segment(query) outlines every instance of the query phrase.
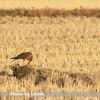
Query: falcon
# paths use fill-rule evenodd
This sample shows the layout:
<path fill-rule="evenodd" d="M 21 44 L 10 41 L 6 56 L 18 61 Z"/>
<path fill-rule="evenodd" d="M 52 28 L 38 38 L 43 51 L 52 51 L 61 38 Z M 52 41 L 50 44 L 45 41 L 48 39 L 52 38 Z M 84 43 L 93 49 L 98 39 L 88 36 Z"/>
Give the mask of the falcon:
<path fill-rule="evenodd" d="M 14 57 L 10 59 L 14 59 L 12 62 L 18 59 L 23 59 L 24 61 L 25 64 L 25 61 L 29 60 L 28 61 L 27 65 L 28 64 L 30 64 L 31 60 L 32 62 L 33 56 L 31 52 L 25 52 L 23 53 L 22 53 L 15 57 Z"/>

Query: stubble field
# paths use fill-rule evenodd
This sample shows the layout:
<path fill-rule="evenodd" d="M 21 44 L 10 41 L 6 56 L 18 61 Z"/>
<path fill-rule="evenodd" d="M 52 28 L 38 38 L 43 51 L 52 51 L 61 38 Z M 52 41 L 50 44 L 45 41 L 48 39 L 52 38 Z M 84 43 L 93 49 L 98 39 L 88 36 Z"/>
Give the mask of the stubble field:
<path fill-rule="evenodd" d="M 35 86 L 34 83 L 34 76 L 25 79 L 19 82 L 19 80 L 15 77 L 4 76 L 0 76 L 1 81 L 0 84 L 0 91 L 12 91 L 16 92 L 21 91 L 25 92 L 26 91 L 79 91 L 100 91 L 100 19 L 95 17 L 88 18 L 86 17 L 65 17 L 67 18 L 59 17 L 11 17 L 7 16 L 5 17 L 0 17 L 0 71 L 7 71 L 11 74 L 12 74 L 12 70 L 10 69 L 10 65 L 12 65 L 16 63 L 18 63 L 22 64 L 23 62 L 20 60 L 13 62 L 15 63 L 9 63 L 11 62 L 10 58 L 19 54 L 23 52 L 28 51 L 32 52 L 33 56 L 33 60 L 31 63 L 32 67 L 38 69 L 49 69 L 56 70 L 62 72 L 66 72 L 70 73 L 81 74 L 79 75 L 85 74 L 92 80 L 91 84 L 85 84 L 85 80 L 81 80 L 79 79 L 75 81 L 77 81 L 74 85 L 73 80 L 73 79 L 67 76 L 66 77 L 65 83 L 64 87 L 61 88 L 55 84 L 50 83 L 50 80 L 43 82 L 39 85 Z M 55 74 L 55 76 L 57 76 L 56 72 L 51 74 L 51 76 Z M 74 99 L 72 100 L 76 99 L 72 97 L 73 98 L 66 98 L 69 99 Z M 95 97 L 94 99 L 100 99 L 96 97 Z M 59 100 L 65 98 L 58 98 Z M 84 100 L 84 98 L 80 98 L 78 99 L 83 99 Z M 36 98 L 34 97 L 34 99 L 38 99 Z M 45 98 L 41 98 L 41 100 L 43 99 Z M 47 99 L 51 99 L 53 98 L 49 98 Z M 26 99 L 28 99 L 27 96 Z"/>
<path fill-rule="evenodd" d="M 39 0 L 20 0 L 22 1 L 18 0 L 0 0 L 0 8 L 3 9 L 8 9 L 12 8 L 10 9 L 21 8 L 31 9 L 33 8 L 38 9 L 42 9 L 46 7 L 57 9 L 65 9 L 69 10 L 68 9 L 72 10 L 73 9 L 82 7 L 84 8 L 91 9 L 95 9 L 99 8 L 100 10 L 100 0 L 88 0 L 88 1 L 86 0 L 82 1 L 84 0 L 79 1 L 81 0 L 72 0 L 74 1 L 68 0 L 62 0 L 64 1 L 60 0 L 41 0 L 43 1 Z"/>

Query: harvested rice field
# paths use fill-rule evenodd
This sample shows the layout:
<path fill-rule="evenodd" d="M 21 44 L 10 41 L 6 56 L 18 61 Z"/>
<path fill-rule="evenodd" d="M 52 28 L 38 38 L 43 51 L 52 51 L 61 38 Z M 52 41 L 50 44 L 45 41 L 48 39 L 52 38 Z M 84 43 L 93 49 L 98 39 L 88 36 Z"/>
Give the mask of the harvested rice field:
<path fill-rule="evenodd" d="M 18 16 L 14 17 L 8 16 L 4 16 L 6 17 L 0 17 L 0 72 L 5 71 L 11 75 L 10 77 L 8 74 L 4 75 L 0 74 L 0 91 L 6 92 L 7 91 L 11 92 L 12 91 L 17 92 L 21 91 L 22 92 L 28 91 L 32 92 L 36 91 L 38 92 L 43 91 L 50 92 L 59 91 L 57 92 L 68 91 L 79 91 L 77 92 L 89 91 L 100 92 L 100 18 L 92 17 L 64 17 L 66 18 L 60 17 L 26 17 L 20 17 Z M 31 63 L 29 64 L 31 65 L 33 69 L 40 70 L 43 74 L 44 76 L 44 73 L 46 78 L 45 80 L 41 80 L 37 85 L 35 84 L 37 76 L 37 74 L 31 73 L 26 77 L 25 77 L 20 80 L 16 77 L 13 76 L 13 70 L 12 72 L 11 67 L 12 66 L 16 66 L 14 65 L 18 63 L 22 66 L 24 61 L 20 60 L 16 60 L 15 62 L 11 63 L 9 62 L 13 61 L 9 58 L 16 56 L 22 52 L 26 52 L 30 51 L 33 55 L 33 59 Z M 10 97 L 9 100 L 22 99 L 25 100 L 33 100 L 31 99 L 38 100 L 36 99 L 42 100 L 46 99 L 50 100 L 53 99 L 64 100 L 62 99 L 69 100 L 86 100 L 84 99 L 91 100 L 89 99 L 99 100 L 100 98 L 98 97 L 92 97 L 94 98 L 89 97 L 85 98 L 86 97 L 80 97 L 76 99 L 75 97 L 55 97 L 57 98 L 51 97 L 41 97 L 39 98 L 35 97 L 31 98 L 25 97 L 18 98 L 20 97 L 12 97 L 12 99 Z M 6 96 L 1 99 L 6 100 Z"/>

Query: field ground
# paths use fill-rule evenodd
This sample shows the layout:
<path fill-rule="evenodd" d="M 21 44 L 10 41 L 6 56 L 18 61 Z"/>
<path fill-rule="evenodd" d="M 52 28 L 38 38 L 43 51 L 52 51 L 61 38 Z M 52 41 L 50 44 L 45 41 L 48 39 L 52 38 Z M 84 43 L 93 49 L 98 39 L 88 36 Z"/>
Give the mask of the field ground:
<path fill-rule="evenodd" d="M 8 9 L 12 8 L 10 9 L 21 8 L 31 9 L 33 8 L 40 9 L 44 9 L 46 7 L 57 9 L 65 9 L 69 10 L 68 9 L 72 10 L 73 9 L 82 7 L 88 9 L 97 9 L 99 8 L 100 10 L 100 0 L 72 0 L 74 1 L 68 0 L 41 0 L 43 1 L 39 0 L 0 0 L 0 9 Z"/>
<path fill-rule="evenodd" d="M 59 88 L 56 83 L 52 84 L 49 79 L 45 82 L 43 82 L 36 86 L 34 84 L 34 76 L 27 78 L 29 79 L 26 78 L 20 81 L 15 77 L 3 76 L 0 75 L 0 91 L 16 91 L 14 92 L 21 91 L 99 91 L 100 93 L 100 18 L 92 17 L 86 18 L 88 17 L 65 17 L 67 18 L 59 17 L 27 17 L 17 17 L 19 16 L 13 17 L 7 16 L 5 17 L 0 17 L 0 72 L 5 70 L 12 74 L 12 69 L 11 71 L 10 66 L 16 64 L 14 63 L 18 63 L 22 64 L 24 63 L 20 60 L 10 63 L 11 62 L 10 58 L 19 54 L 25 51 L 29 51 L 32 52 L 33 56 L 33 60 L 31 63 L 32 67 L 38 69 L 46 69 L 55 70 L 51 73 L 51 77 L 53 75 L 57 76 L 61 72 L 75 73 L 86 74 L 91 79 L 94 84 L 85 84 L 85 80 L 78 80 L 74 85 L 73 80 L 73 79 L 69 77 L 66 74 L 66 80 L 65 85 L 63 88 Z M 87 98 L 88 100 L 92 99 L 99 100 L 100 98 L 95 97 L 93 98 Z M 69 98 L 67 97 L 68 100 L 77 100 L 73 97 Z M 65 98 L 58 98 L 58 100 L 62 100 Z M 35 96 L 34 99 L 38 99 Z M 86 98 L 80 98 L 83 100 Z M 57 69 L 58 73 L 55 72 Z M 45 98 L 40 98 L 41 100 Z M 15 99 L 16 97 L 12 98 Z M 47 98 L 50 99 L 52 98 Z"/>

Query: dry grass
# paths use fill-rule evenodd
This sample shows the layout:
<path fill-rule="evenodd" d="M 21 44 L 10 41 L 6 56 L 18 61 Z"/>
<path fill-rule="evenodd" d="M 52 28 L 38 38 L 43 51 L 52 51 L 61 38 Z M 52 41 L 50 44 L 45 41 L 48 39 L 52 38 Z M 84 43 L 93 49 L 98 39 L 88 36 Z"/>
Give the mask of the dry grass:
<path fill-rule="evenodd" d="M 82 9 L 84 8 L 79 9 L 75 8 L 74 10 L 67 10 L 61 9 L 63 10 L 56 9 L 47 8 L 43 9 L 34 9 L 30 10 L 24 9 L 8 9 L 10 10 L 4 9 L 0 9 L 0 16 L 7 16 L 7 15 L 15 17 L 13 16 L 19 16 L 23 17 L 21 16 L 33 17 L 37 16 L 38 17 L 45 16 L 52 17 L 63 16 L 61 17 L 75 16 L 80 16 L 95 17 L 100 17 L 100 9 Z"/>
<path fill-rule="evenodd" d="M 12 74 L 12 70 L 10 68 L 10 58 L 17 55 L 21 53 L 21 52 L 28 51 L 32 52 L 33 56 L 33 60 L 31 64 L 33 68 L 38 70 L 41 69 L 48 73 L 50 72 L 51 77 L 48 77 L 46 81 L 41 82 L 37 85 L 34 84 L 35 80 L 35 77 L 30 74 L 29 73 L 29 77 L 26 77 L 20 81 L 15 77 L 10 77 L 3 73 L 0 76 L 0 91 L 16 91 L 14 92 L 21 91 L 100 91 L 100 45 L 99 47 L 100 41 L 100 19 L 98 18 L 93 17 L 89 18 L 85 17 L 69 17 L 65 18 L 61 17 L 40 17 L 42 18 L 34 17 L 35 18 L 31 17 L 30 18 L 24 17 L 13 17 L 7 16 L 5 17 L 0 17 L 0 68 L 0 72 L 2 71 L 6 71 Z M 64 77 L 66 79 L 62 88 L 60 85 Z M 75 100 L 75 98 L 70 97 L 72 98 L 65 98 L 71 100 Z M 20 60 L 15 62 L 16 63 L 23 63 Z M 56 81 L 50 82 L 50 78 L 52 80 L 58 80 Z M 58 100 L 63 99 L 64 99 L 63 97 L 62 98 L 58 98 Z M 61 79 L 60 78 L 59 80 L 60 76 L 64 76 Z M 100 99 L 96 97 L 92 99 Z M 12 100 L 17 98 L 13 97 Z M 38 99 L 35 96 L 34 99 Z M 38 98 L 41 99 L 46 99 L 44 98 Z M 28 100 L 27 96 L 25 98 Z M 51 98 L 46 98 L 49 99 L 53 99 Z M 83 100 L 86 98 L 82 98 Z M 64 73 L 66 72 L 67 74 Z M 6 76 L 1 76 L 4 75 Z M 92 98 L 87 98 L 90 99 Z"/>

